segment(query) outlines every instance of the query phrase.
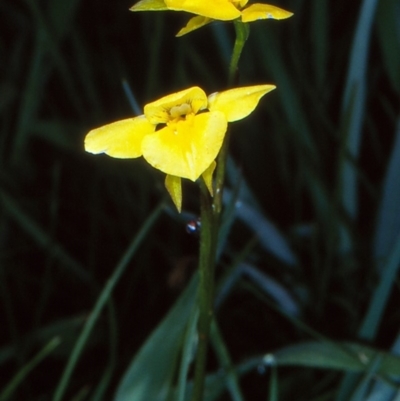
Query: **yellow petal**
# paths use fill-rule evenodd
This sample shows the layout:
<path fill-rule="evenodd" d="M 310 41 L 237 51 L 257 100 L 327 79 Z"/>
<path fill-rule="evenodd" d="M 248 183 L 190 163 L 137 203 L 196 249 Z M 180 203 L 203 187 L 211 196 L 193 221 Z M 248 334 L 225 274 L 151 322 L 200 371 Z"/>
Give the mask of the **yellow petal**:
<path fill-rule="evenodd" d="M 291 17 L 293 13 L 272 5 L 266 4 L 261 4 L 257 3 L 251 5 L 242 11 L 242 22 L 245 23 L 263 19 L 277 19 L 275 20 L 285 19 Z"/>
<path fill-rule="evenodd" d="M 154 132 L 155 126 L 149 123 L 147 119 L 143 115 L 138 117 L 117 121 L 90 131 L 85 138 L 85 151 L 96 154 L 104 153 L 116 158 L 135 158 L 142 155 L 141 146 L 142 141 L 145 136 Z"/>
<path fill-rule="evenodd" d="M 202 175 L 202 177 L 208 189 L 211 196 L 213 196 L 213 173 L 215 169 L 216 165 L 216 163 L 217 162 L 213 161 L 210 166 L 206 169 Z"/>
<path fill-rule="evenodd" d="M 206 17 L 218 20 L 233 20 L 240 17 L 241 14 L 239 10 L 234 6 L 230 0 L 165 0 L 167 7 L 172 10 L 179 11 L 184 11 Z"/>
<path fill-rule="evenodd" d="M 198 111 L 207 107 L 207 97 L 204 91 L 198 87 L 192 87 L 188 89 L 168 95 L 148 104 L 144 108 L 144 113 L 148 120 L 153 124 L 167 123 L 171 120 L 170 111 L 173 107 L 179 106 L 183 104 L 187 104 L 191 106 L 192 111 L 195 115 Z"/>
<path fill-rule="evenodd" d="M 189 179 L 195 181 L 210 165 L 217 155 L 221 147 L 227 128 L 227 122 L 223 113 L 219 112 L 206 112 L 167 126 L 151 135 L 147 135 L 143 140 L 142 145 L 143 156 L 149 164 L 167 174 Z"/>
<path fill-rule="evenodd" d="M 210 111 L 220 111 L 224 113 L 229 123 L 230 122 L 236 121 L 246 117 L 252 112 L 253 112 L 262 96 L 276 88 L 274 85 L 258 85 L 256 86 L 252 86 L 232 89 L 222 92 L 217 92 L 212 94 L 208 97 L 209 105 L 208 107 Z"/>
<path fill-rule="evenodd" d="M 132 11 L 161 11 L 168 10 L 168 8 L 165 3 L 164 0 L 141 0 L 135 4 L 129 9 Z"/>
<path fill-rule="evenodd" d="M 244 7 L 248 2 L 248 0 L 231 0 L 232 4 L 237 8 L 240 10 L 244 8 Z"/>
<path fill-rule="evenodd" d="M 186 26 L 179 31 L 176 35 L 177 38 L 202 27 L 212 22 L 213 20 L 209 18 L 201 16 L 195 16 L 189 20 Z"/>
<path fill-rule="evenodd" d="M 179 213 L 181 212 L 182 200 L 182 193 L 181 178 L 179 177 L 173 176 L 171 175 L 167 175 L 165 180 L 165 184 L 166 188 L 172 199 Z"/>

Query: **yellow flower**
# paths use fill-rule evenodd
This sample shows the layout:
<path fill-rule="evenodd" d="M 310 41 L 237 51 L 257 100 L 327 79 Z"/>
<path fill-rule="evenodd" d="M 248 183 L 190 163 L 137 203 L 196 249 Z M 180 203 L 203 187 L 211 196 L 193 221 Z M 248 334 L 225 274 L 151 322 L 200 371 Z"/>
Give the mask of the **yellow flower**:
<path fill-rule="evenodd" d="M 256 3 L 246 7 L 248 0 L 141 0 L 129 9 L 135 11 L 164 11 L 168 10 L 189 12 L 197 15 L 191 18 L 186 26 L 180 30 L 176 36 L 181 36 L 212 22 L 216 20 L 228 21 L 240 18 L 243 23 L 246 23 L 262 19 L 275 19 L 279 20 L 291 17 L 293 13 L 269 4 Z"/>
<path fill-rule="evenodd" d="M 247 87 L 237 88 L 212 94 L 207 97 L 204 91 L 197 86 L 177 92 L 145 105 L 144 114 L 137 117 L 122 120 L 91 130 L 85 137 L 85 151 L 96 154 L 104 153 L 116 158 L 135 158 L 143 156 L 146 161 L 155 168 L 167 174 L 165 185 L 179 212 L 182 204 L 181 177 L 195 181 L 202 176 L 212 196 L 212 175 L 216 164 L 215 159 L 222 145 L 228 123 L 245 118 L 255 109 L 261 97 L 276 87 L 272 85 L 258 85 Z"/>

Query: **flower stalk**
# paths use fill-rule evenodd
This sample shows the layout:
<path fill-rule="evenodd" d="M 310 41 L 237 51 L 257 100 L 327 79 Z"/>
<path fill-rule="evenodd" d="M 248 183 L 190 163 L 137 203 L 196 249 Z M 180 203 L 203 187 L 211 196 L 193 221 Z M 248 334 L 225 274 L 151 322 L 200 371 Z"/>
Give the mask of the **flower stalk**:
<path fill-rule="evenodd" d="M 216 253 L 222 208 L 224 183 L 229 141 L 229 129 L 225 136 L 223 144 L 217 159 L 217 164 L 215 182 L 215 192 L 212 200 L 209 193 L 206 189 L 204 182 L 200 182 L 201 194 L 201 227 L 199 261 L 199 274 L 200 278 L 199 282 L 198 299 L 199 316 L 198 327 L 198 345 L 196 357 L 192 401 L 202 401 L 204 392 L 206 372 L 207 352 L 211 323 L 214 315 L 213 309 L 215 278 Z M 249 26 L 236 19 L 234 23 L 235 27 L 236 37 L 229 67 L 228 83 L 228 87 L 232 87 L 237 74 L 239 59 L 246 41 L 249 35 Z"/>
<path fill-rule="evenodd" d="M 228 88 L 233 87 L 237 76 L 239 60 L 250 31 L 249 26 L 237 19 L 234 23 L 236 37 L 229 66 L 228 79 Z M 217 165 L 215 179 L 215 186 L 214 207 L 215 213 L 219 215 L 222 211 L 223 191 L 224 182 L 229 143 L 229 129 L 225 136 L 223 144 L 217 159 Z"/>
<path fill-rule="evenodd" d="M 209 337 L 210 327 L 213 316 L 214 282 L 214 277 L 216 253 L 216 248 L 218 237 L 218 215 L 214 212 L 211 198 L 204 183 L 200 182 L 201 218 L 200 246 L 199 259 L 199 279 L 198 300 L 199 316 L 197 332 L 198 334 L 198 344 L 196 356 L 195 371 L 193 393 L 192 401 L 201 401 L 203 397 L 206 370 L 207 352 Z"/>
<path fill-rule="evenodd" d="M 234 23 L 236 37 L 229 67 L 228 83 L 228 87 L 232 87 L 234 84 L 236 79 L 239 60 L 246 41 L 248 38 L 250 29 L 249 28 L 249 24 L 244 23 L 239 20 L 235 20 Z"/>

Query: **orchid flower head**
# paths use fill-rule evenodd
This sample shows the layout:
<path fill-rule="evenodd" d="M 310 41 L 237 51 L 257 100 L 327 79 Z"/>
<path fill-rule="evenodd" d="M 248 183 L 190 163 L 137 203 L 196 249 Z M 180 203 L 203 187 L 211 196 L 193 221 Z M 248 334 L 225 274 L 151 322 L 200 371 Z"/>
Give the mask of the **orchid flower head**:
<path fill-rule="evenodd" d="M 178 32 L 176 36 L 182 36 L 216 20 L 225 21 L 230 21 L 239 19 L 244 23 L 265 19 L 274 19 L 279 20 L 291 17 L 293 13 L 273 5 L 260 3 L 255 3 L 248 6 L 248 0 L 140 0 L 129 9 L 132 11 L 165 11 L 169 10 L 176 11 L 183 11 L 196 15 L 188 21 L 187 25 Z"/>
<path fill-rule="evenodd" d="M 232 89 L 207 95 L 201 88 L 195 86 L 163 97 L 144 106 L 144 114 L 139 116 L 114 122 L 92 130 L 85 136 L 85 151 L 95 154 L 103 153 L 116 158 L 137 158 L 141 156 L 153 167 L 166 174 L 165 185 L 178 210 L 181 211 L 182 200 L 181 179 L 183 178 L 195 181 L 202 176 L 212 196 L 212 175 L 216 165 L 215 160 L 221 148 L 228 127 L 228 123 L 243 119 L 253 112 L 264 95 L 274 89 L 275 85 L 257 85 Z"/>

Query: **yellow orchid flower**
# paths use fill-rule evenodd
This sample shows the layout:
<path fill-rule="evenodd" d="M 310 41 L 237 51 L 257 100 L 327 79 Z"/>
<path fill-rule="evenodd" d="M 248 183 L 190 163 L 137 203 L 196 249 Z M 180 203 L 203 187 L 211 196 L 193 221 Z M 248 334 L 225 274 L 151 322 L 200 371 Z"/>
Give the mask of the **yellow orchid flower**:
<path fill-rule="evenodd" d="M 118 121 L 92 130 L 85 136 L 85 151 L 96 154 L 105 153 L 112 157 L 119 158 L 135 158 L 143 156 L 146 161 L 155 168 L 167 174 L 165 185 L 179 212 L 181 211 L 182 200 L 181 179 L 185 178 L 195 182 L 201 175 L 212 196 L 212 175 L 216 165 L 215 161 L 223 142 L 228 123 L 245 118 L 255 109 L 262 96 L 274 89 L 275 85 L 259 85 L 232 89 L 207 96 L 201 88 L 193 87 L 168 95 L 145 105 L 143 115 Z"/>
<path fill-rule="evenodd" d="M 275 19 L 279 20 L 291 17 L 293 13 L 272 5 L 257 3 L 247 6 L 248 0 L 141 0 L 130 8 L 131 11 L 164 11 L 168 10 L 189 12 L 197 15 L 190 19 L 185 27 L 180 30 L 176 36 L 182 36 L 192 31 L 210 23 L 215 20 L 230 21 L 240 18 L 243 23 L 251 22 L 263 19 Z"/>

